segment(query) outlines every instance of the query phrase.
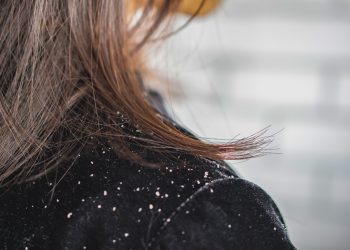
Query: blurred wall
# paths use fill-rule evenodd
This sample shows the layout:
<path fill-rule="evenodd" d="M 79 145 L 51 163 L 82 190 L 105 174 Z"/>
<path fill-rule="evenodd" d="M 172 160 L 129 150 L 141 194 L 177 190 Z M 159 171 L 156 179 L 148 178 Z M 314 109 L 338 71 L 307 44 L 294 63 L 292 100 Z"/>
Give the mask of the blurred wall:
<path fill-rule="evenodd" d="M 350 1 L 341 0 L 226 0 L 224 6 L 215 14 L 207 18 L 196 20 L 185 29 L 165 43 L 156 61 L 163 74 L 173 82 L 170 88 L 169 108 L 176 119 L 202 137 L 217 139 L 247 136 L 271 124 L 270 133 L 278 132 L 272 147 L 278 147 L 277 153 L 253 160 L 231 163 L 243 177 L 256 183 L 265 189 L 280 206 L 288 225 L 291 239 L 298 249 L 350 249 L 350 125 Z M 185 22 L 186 18 L 180 18 L 178 26 Z"/>

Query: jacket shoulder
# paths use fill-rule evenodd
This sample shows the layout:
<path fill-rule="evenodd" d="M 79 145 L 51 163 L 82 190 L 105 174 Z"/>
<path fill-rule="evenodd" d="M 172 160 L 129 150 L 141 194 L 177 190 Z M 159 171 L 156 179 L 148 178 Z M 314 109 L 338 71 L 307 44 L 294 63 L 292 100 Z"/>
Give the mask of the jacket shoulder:
<path fill-rule="evenodd" d="M 170 216 L 157 233 L 156 237 L 151 240 L 151 247 L 159 249 L 280 249 L 295 249 L 290 242 L 283 219 L 277 207 L 269 195 L 262 189 L 258 186 L 250 182 L 239 178 L 232 177 L 214 180 L 201 188 L 190 197 Z"/>

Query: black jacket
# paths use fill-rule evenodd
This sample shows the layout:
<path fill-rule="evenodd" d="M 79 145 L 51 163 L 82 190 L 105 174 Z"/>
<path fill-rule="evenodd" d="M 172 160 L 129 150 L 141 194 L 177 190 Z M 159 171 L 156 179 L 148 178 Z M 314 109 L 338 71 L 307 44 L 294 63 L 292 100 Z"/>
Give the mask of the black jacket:
<path fill-rule="evenodd" d="M 295 249 L 289 240 L 283 219 L 278 209 L 267 193 L 252 183 L 240 178 L 224 163 L 179 154 L 174 156 L 179 158 L 179 163 L 160 158 L 154 160 L 169 166 L 163 169 L 152 169 L 143 167 L 120 158 L 106 145 L 91 137 L 89 143 L 77 157 L 67 164 L 68 168 L 62 168 L 34 182 L 18 186 L 0 194 L 0 249 L 17 250 L 63 250 L 90 249 L 94 250 L 127 249 L 238 249 L 280 250 Z"/>

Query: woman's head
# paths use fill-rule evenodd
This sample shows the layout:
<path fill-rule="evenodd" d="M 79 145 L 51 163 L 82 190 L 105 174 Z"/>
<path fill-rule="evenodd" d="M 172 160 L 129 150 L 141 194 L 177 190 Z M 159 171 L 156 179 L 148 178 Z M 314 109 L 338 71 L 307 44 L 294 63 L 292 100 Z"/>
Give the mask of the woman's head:
<path fill-rule="evenodd" d="M 194 139 L 180 132 L 170 123 L 163 119 L 147 101 L 144 90 L 140 84 L 140 75 L 146 75 L 150 70 L 143 52 L 146 46 L 163 36 L 166 24 L 176 10 L 187 12 L 183 2 L 176 0 L 149 1 L 113 0 L 97 0 L 93 1 L 79 0 L 43 0 L 9 1 L 1 1 L 0 22 L 1 26 L 0 41 L 0 136 L 0 181 L 2 185 L 30 180 L 46 173 L 57 166 L 64 159 L 75 153 L 84 142 L 87 137 L 94 136 L 108 140 L 112 147 L 123 157 L 147 165 L 140 155 L 130 148 L 130 144 L 147 148 L 157 153 L 167 154 L 175 150 L 213 159 L 245 159 L 260 153 L 260 146 L 266 142 L 264 138 L 259 139 L 258 135 L 229 143 L 217 145 Z M 130 124 L 129 128 L 133 128 L 142 131 L 139 136 L 132 136 L 124 127 L 123 123 Z M 205 4 L 204 0 L 193 14 L 198 14 Z"/>

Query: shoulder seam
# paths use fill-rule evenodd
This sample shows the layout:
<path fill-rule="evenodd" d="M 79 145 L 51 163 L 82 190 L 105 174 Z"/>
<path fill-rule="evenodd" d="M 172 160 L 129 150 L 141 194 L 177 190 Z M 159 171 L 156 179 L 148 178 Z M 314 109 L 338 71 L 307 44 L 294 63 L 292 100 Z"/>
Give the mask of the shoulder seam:
<path fill-rule="evenodd" d="M 169 225 L 174 217 L 191 201 L 200 193 L 205 190 L 207 190 L 211 186 L 215 184 L 226 180 L 239 179 L 238 177 L 234 176 L 226 176 L 228 177 L 216 179 L 206 183 L 204 185 L 199 188 L 190 196 L 183 202 L 166 218 L 164 223 L 161 226 L 154 237 L 148 242 L 147 249 L 152 246 L 152 245 L 156 240 L 159 236 L 162 231 Z"/>

